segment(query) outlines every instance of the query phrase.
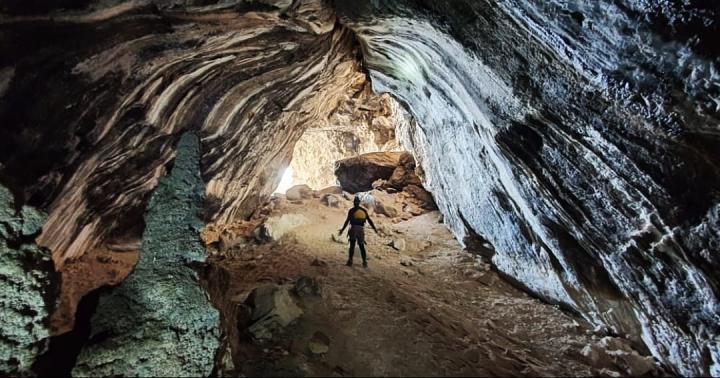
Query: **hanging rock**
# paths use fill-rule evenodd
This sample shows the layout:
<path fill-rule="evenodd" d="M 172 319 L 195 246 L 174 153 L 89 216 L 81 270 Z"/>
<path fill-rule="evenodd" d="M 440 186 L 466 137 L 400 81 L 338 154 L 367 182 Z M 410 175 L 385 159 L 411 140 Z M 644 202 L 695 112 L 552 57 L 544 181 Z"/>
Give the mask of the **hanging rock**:
<path fill-rule="evenodd" d="M 395 152 L 378 152 L 365 154 L 355 157 L 338 161 L 335 166 L 335 174 L 342 188 L 347 191 L 353 193 L 371 190 L 373 182 L 379 179 L 389 179 L 400 162 L 401 153 Z"/>

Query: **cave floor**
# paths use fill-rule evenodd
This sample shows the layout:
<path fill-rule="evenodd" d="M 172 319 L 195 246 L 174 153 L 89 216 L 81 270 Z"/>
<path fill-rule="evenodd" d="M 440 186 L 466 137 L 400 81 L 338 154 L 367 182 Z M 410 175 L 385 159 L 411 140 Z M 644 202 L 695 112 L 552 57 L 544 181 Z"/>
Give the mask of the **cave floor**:
<path fill-rule="evenodd" d="M 295 301 L 304 313 L 298 320 L 268 341 L 260 342 L 247 336 L 231 337 L 236 373 L 251 376 L 295 375 L 314 376 L 433 376 L 522 375 L 526 376 L 593 375 L 612 372 L 585 359 L 580 351 L 598 339 L 583 321 L 526 294 L 510 285 L 483 263 L 464 251 L 440 221 L 438 212 L 431 212 L 402 221 L 373 215 L 381 234 L 366 231 L 370 268 L 363 270 L 358 250 L 353 268 L 344 266 L 347 256 L 346 245 L 332 240 L 331 234 L 338 230 L 350 205 L 349 201 L 342 202 L 340 209 L 322 206 L 319 199 L 314 198 L 293 204 L 283 199 L 272 214 L 301 214 L 309 221 L 294 228 L 276 242 L 222 252 L 210 261 L 229 273 L 227 286 L 216 300 L 226 309 L 243 300 L 259 283 L 270 282 L 289 287 L 301 276 L 311 277 L 320 282 L 322 293 L 320 297 L 295 297 Z M 313 354 L 307 346 L 316 331 L 326 335 L 330 341 L 327 353 Z M 396 251 L 387 245 L 390 239 L 403 238 L 408 246 L 403 251 Z M 233 327 L 237 322 L 225 322 Z"/>

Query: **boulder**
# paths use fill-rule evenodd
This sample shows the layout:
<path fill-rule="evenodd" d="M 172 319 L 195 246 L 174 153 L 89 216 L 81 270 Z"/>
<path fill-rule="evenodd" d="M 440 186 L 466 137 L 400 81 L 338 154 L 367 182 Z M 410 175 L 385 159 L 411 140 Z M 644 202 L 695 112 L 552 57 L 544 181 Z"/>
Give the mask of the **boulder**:
<path fill-rule="evenodd" d="M 281 215 L 268 218 L 265 223 L 256 229 L 254 233 L 255 238 L 259 242 L 277 241 L 284 235 L 296 228 L 309 223 L 309 219 L 301 214 L 283 214 Z"/>
<path fill-rule="evenodd" d="M 250 320 L 251 324 L 248 329 L 255 339 L 262 340 L 272 339 L 273 335 L 289 325 L 302 315 L 302 311 L 294 302 L 286 288 L 273 284 L 265 284 L 253 290 L 248 297 L 245 303 L 251 310 Z"/>
<path fill-rule="evenodd" d="M 343 192 L 342 187 L 338 186 L 331 186 L 322 189 L 318 192 L 322 195 L 326 194 L 330 194 L 341 195 Z"/>
<path fill-rule="evenodd" d="M 296 185 L 290 188 L 286 192 L 286 198 L 290 201 L 300 201 L 304 199 L 308 199 L 313 197 L 313 190 L 307 185 L 302 184 L 300 185 Z"/>
<path fill-rule="evenodd" d="M 388 180 L 385 186 L 400 190 L 409 185 L 422 186 L 421 181 L 415 171 L 416 165 L 415 161 L 411 154 L 405 151 L 400 157 L 399 163 Z"/>
<path fill-rule="evenodd" d="M 346 191 L 353 193 L 372 190 L 372 183 L 379 179 L 389 179 L 400 163 L 402 153 L 398 152 L 375 152 L 337 161 L 335 164 L 335 174 L 342 188 Z"/>
<path fill-rule="evenodd" d="M 340 207 L 340 199 L 337 195 L 333 194 L 326 194 L 321 198 L 321 202 L 326 206 L 335 208 Z"/>
<path fill-rule="evenodd" d="M 394 218 L 398 216 L 399 212 L 398 209 L 391 205 L 377 200 L 375 202 L 375 211 L 376 213 L 384 215 L 390 218 Z"/>
<path fill-rule="evenodd" d="M 330 340 L 328 336 L 323 333 L 318 331 L 314 333 L 312 337 L 308 343 L 308 348 L 310 352 L 315 355 L 326 354 L 329 350 Z"/>
<path fill-rule="evenodd" d="M 293 290 L 297 296 L 302 297 L 309 297 L 307 296 L 317 297 L 321 296 L 322 292 L 321 286 L 319 282 L 314 278 L 306 276 L 302 276 L 296 280 L 294 286 Z"/>
<path fill-rule="evenodd" d="M 406 243 L 404 239 L 400 238 L 396 239 L 392 239 L 388 245 L 389 246 L 396 250 L 401 251 L 405 249 L 406 247 Z"/>
<path fill-rule="evenodd" d="M 413 184 L 409 184 L 403 188 L 403 192 L 404 192 L 413 198 L 414 202 L 419 206 L 427 210 L 436 210 L 437 206 L 431 194 L 421 186 Z"/>

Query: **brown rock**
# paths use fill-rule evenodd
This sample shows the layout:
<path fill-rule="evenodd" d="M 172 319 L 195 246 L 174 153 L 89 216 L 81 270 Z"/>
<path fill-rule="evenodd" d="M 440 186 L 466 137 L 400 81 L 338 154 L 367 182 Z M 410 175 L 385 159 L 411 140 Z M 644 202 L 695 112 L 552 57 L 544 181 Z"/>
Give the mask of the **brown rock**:
<path fill-rule="evenodd" d="M 372 183 L 379 179 L 389 179 L 400 163 L 402 153 L 396 152 L 375 152 L 337 161 L 335 165 L 335 174 L 342 188 L 347 191 L 353 193 L 372 190 Z"/>
<path fill-rule="evenodd" d="M 319 193 L 322 194 L 332 194 L 341 195 L 343 192 L 342 187 L 338 186 L 331 186 L 320 190 Z"/>
<path fill-rule="evenodd" d="M 313 197 L 313 192 L 311 188 L 306 185 L 302 184 L 303 185 L 297 185 L 292 187 L 286 191 L 286 198 L 290 201 L 299 201 L 304 199 L 308 199 Z"/>

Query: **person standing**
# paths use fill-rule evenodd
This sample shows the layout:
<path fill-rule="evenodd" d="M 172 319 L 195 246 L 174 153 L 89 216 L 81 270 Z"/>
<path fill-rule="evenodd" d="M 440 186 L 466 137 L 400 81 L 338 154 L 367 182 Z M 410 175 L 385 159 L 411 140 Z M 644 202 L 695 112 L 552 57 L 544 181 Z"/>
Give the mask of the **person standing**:
<path fill-rule="evenodd" d="M 344 224 L 339 231 L 340 236 L 350 223 L 350 228 L 348 232 L 350 245 L 349 248 L 349 258 L 345 266 L 353 267 L 353 258 L 356 242 L 360 249 L 364 268 L 368 268 L 365 245 L 364 232 L 364 227 L 366 220 L 377 234 L 377 230 L 369 215 L 368 211 L 360 206 L 360 198 L 356 196 L 353 201 L 354 205 L 348 212 L 348 214 Z"/>

